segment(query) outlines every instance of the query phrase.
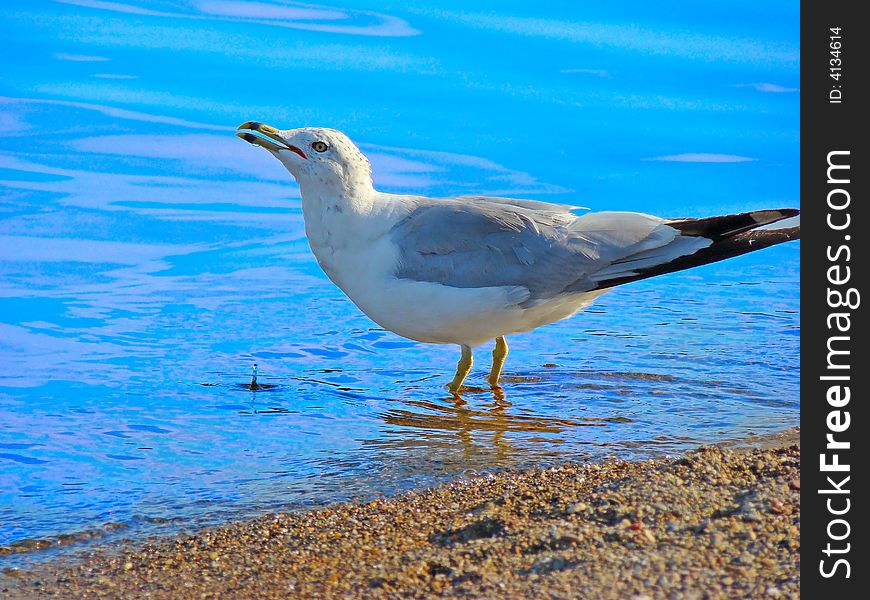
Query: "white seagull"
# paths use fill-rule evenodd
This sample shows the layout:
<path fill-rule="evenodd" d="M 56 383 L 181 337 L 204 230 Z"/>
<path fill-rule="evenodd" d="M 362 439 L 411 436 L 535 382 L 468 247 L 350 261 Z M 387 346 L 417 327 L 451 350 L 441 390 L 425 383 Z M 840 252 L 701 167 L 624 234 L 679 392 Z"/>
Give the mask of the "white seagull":
<path fill-rule="evenodd" d="M 763 210 L 717 217 L 666 219 L 635 212 L 574 213 L 579 207 L 528 200 L 481 196 L 438 198 L 384 193 L 374 190 L 370 162 L 346 135 L 333 129 L 311 127 L 282 130 L 253 121 L 241 125 L 237 136 L 272 153 L 299 183 L 306 236 L 316 259 L 328 277 L 377 325 L 418 342 L 460 345 L 462 354 L 448 390 L 457 394 L 472 367 L 472 348 L 495 338 L 492 367 L 487 380 L 496 389 L 508 351 L 505 335 L 527 331 L 571 316 L 616 285 L 709 263 L 799 238 L 800 227 L 759 228 L 799 214 L 797 209 Z"/>

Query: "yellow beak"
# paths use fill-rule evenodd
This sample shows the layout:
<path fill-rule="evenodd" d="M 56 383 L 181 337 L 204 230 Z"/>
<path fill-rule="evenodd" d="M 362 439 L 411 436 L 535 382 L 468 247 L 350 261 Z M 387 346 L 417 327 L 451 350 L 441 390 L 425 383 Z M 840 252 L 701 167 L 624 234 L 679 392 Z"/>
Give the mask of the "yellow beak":
<path fill-rule="evenodd" d="M 254 121 L 248 121 L 239 126 L 236 136 L 252 144 L 262 146 L 268 150 L 275 151 L 282 149 L 287 149 L 288 145 L 278 134 L 279 129 Z"/>

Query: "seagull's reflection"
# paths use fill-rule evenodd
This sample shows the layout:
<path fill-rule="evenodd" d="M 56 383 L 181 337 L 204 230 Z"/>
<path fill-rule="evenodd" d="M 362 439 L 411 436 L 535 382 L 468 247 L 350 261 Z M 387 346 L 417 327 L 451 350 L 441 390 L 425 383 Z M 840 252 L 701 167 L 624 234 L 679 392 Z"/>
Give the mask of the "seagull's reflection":
<path fill-rule="evenodd" d="M 406 399 L 395 400 L 403 405 L 380 414 L 381 418 L 391 427 L 382 438 L 366 442 L 385 449 L 398 450 L 426 450 L 442 457 L 459 458 L 456 451 L 461 449 L 461 459 L 467 468 L 486 468 L 511 466 L 523 450 L 516 443 L 526 445 L 537 442 L 560 443 L 558 433 L 575 428 L 606 426 L 607 419 L 582 418 L 576 419 L 557 418 L 519 412 L 508 398 L 504 389 L 464 388 L 463 393 L 435 400 Z"/>

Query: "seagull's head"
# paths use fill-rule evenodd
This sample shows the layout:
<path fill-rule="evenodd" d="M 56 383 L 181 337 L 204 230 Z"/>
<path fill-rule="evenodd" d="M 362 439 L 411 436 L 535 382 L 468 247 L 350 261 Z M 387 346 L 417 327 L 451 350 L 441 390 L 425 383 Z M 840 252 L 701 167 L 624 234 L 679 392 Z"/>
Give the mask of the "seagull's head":
<path fill-rule="evenodd" d="M 305 188 L 323 188 L 342 193 L 351 194 L 372 189 L 371 166 L 369 161 L 346 135 L 335 129 L 312 127 L 282 130 L 258 122 L 250 121 L 239 126 L 237 136 L 249 143 L 263 147 L 275 156 L 298 181 L 305 195 Z"/>

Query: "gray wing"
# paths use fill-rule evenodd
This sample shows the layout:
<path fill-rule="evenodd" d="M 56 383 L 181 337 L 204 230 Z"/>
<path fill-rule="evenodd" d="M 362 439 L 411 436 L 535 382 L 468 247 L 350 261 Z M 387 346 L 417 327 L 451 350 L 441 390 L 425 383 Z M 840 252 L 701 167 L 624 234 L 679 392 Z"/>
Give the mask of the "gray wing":
<path fill-rule="evenodd" d="M 455 201 L 465 203 L 479 203 L 498 204 L 530 209 L 536 211 L 547 213 L 561 213 L 565 214 L 572 213 L 579 210 L 588 211 L 587 207 L 573 205 L 552 203 L 534 200 L 519 199 L 500 197 L 476 195 L 464 195 L 453 198 L 437 199 L 446 202 Z"/>
<path fill-rule="evenodd" d="M 392 228 L 390 236 L 401 252 L 396 277 L 463 288 L 502 286 L 521 286 L 530 292 L 523 305 L 530 306 L 564 293 L 587 291 L 605 287 L 604 281 L 630 275 L 637 269 L 692 252 L 706 244 L 688 242 L 699 238 L 680 238 L 678 230 L 665 224 L 662 219 L 638 213 L 608 212 L 574 215 L 570 206 L 487 197 L 462 197 L 454 199 L 423 199 L 411 213 Z"/>

